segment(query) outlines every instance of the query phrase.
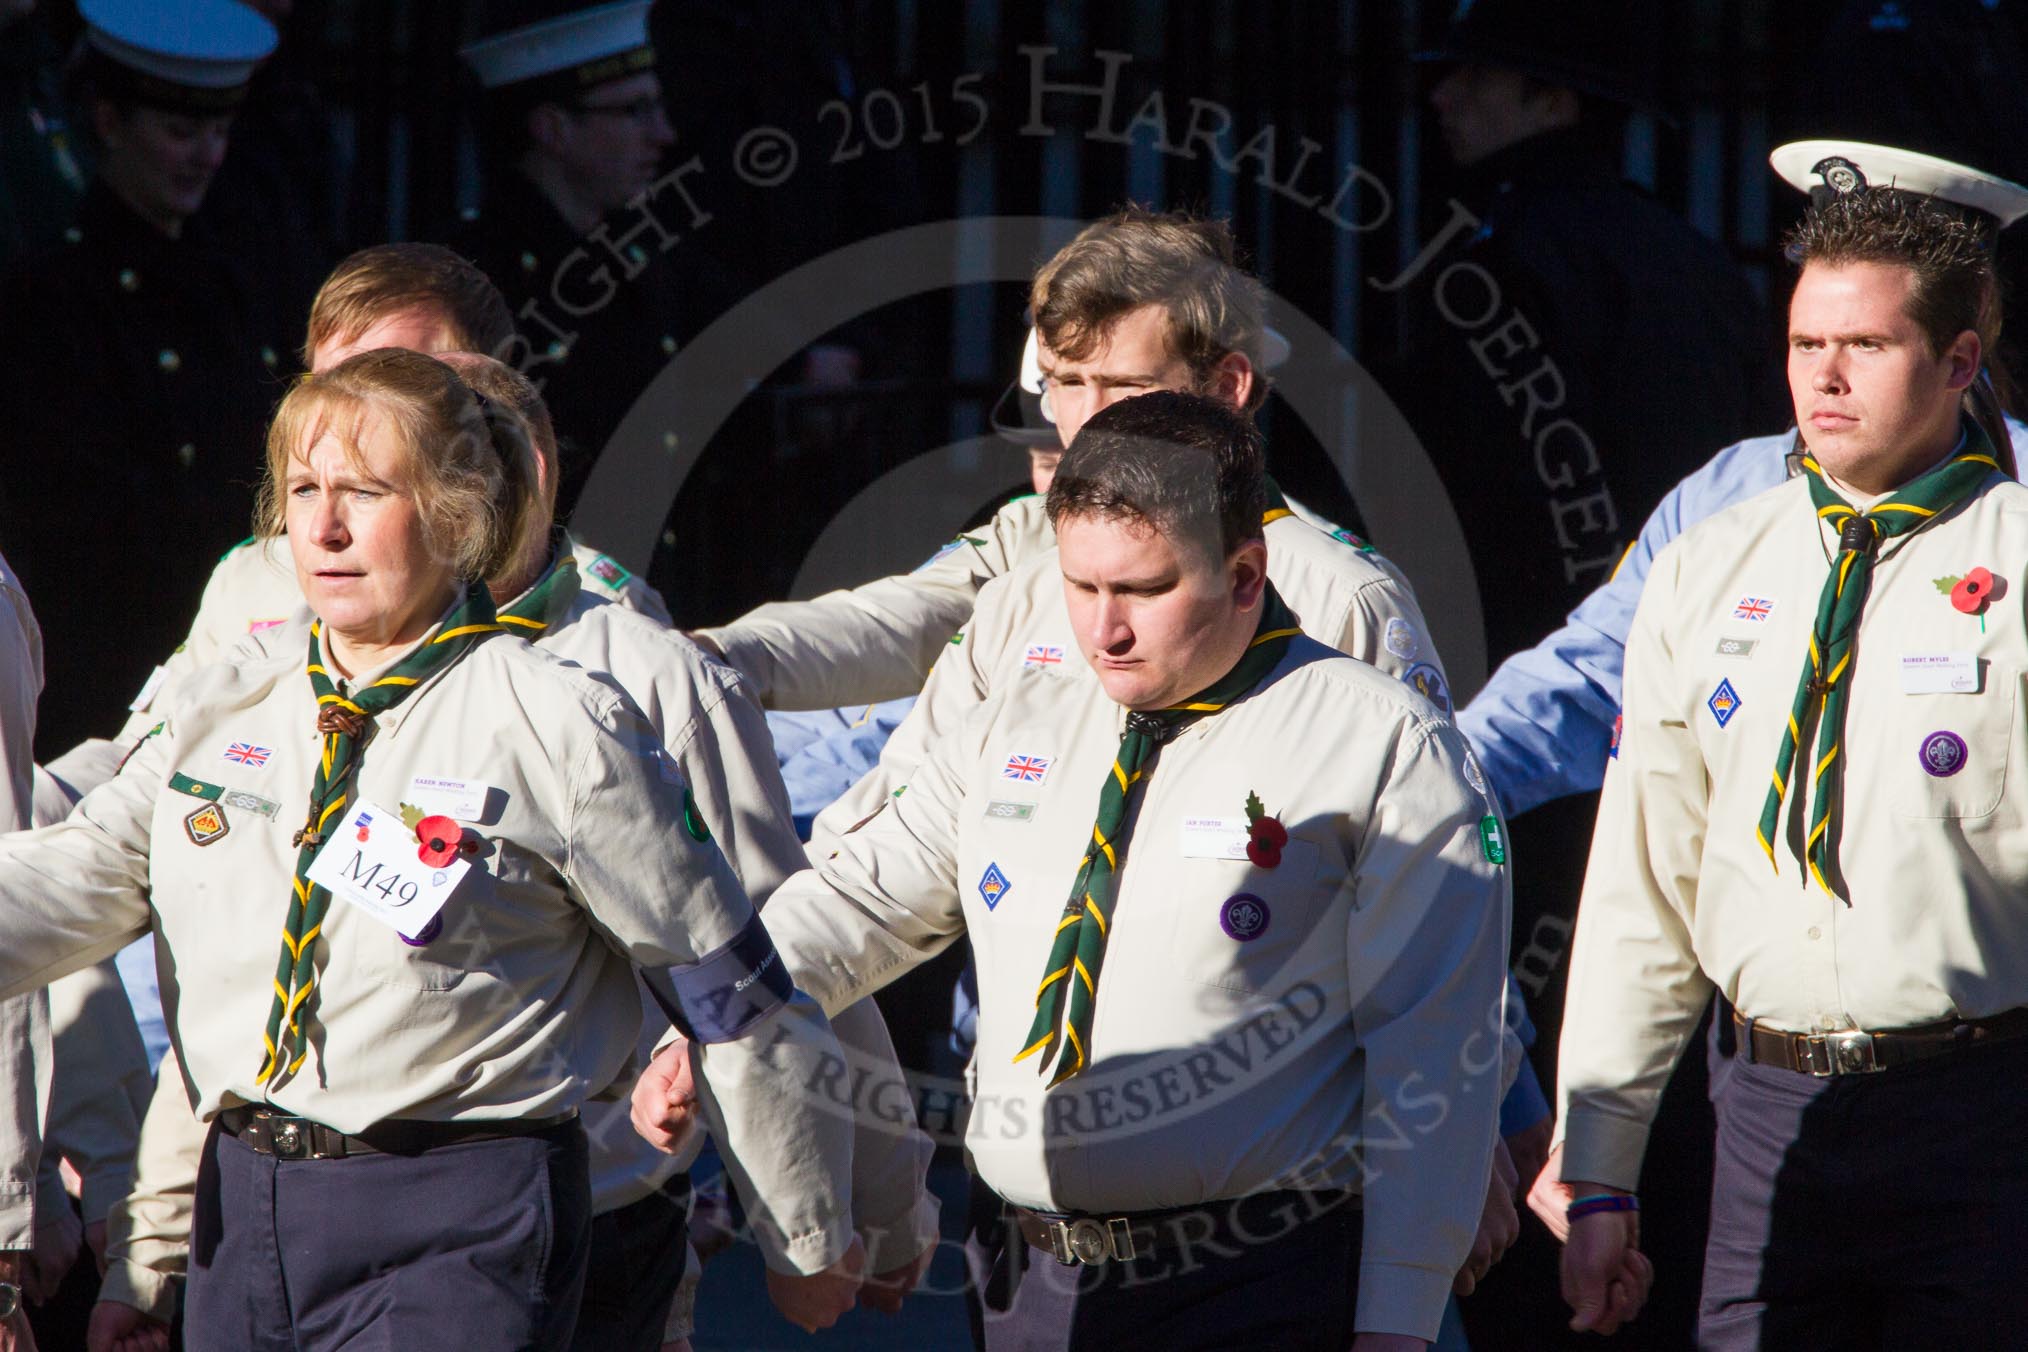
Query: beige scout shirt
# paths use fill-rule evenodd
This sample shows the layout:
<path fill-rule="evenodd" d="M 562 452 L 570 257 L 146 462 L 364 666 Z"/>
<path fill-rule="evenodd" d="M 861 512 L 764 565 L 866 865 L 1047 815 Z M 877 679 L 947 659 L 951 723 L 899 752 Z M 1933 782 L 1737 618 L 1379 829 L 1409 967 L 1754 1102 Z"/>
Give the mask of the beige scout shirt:
<path fill-rule="evenodd" d="M 763 716 L 741 676 L 671 629 L 582 590 L 562 619 L 535 640 L 542 651 L 589 671 L 607 673 L 632 697 L 654 727 L 696 798 L 698 809 L 748 895 L 762 904 L 784 878 L 805 865 Z M 138 1185 L 109 1226 L 108 1270 L 101 1298 L 122 1301 L 166 1320 L 174 1301 L 162 1278 L 185 1271 L 190 1203 L 203 1136 L 174 1063 L 166 1063 L 156 1097 L 172 1105 L 149 1110 Z M 937 1237 L 938 1202 L 922 1184 L 933 1145 L 910 1121 L 903 1123 L 860 1122 L 853 1151 L 854 1222 L 867 1236 L 869 1271 L 885 1271 L 906 1263 Z M 595 1213 L 614 1211 L 644 1197 L 695 1161 L 702 1139 L 679 1157 L 664 1156 L 633 1130 L 624 1094 L 619 1101 L 585 1104 Z M 848 1056 L 898 1082 L 901 1076 L 884 1021 L 870 1000 L 838 1012 L 833 1028 Z M 244 660 L 301 651 L 307 640 L 305 611 L 285 625 L 249 637 L 234 654 Z M 636 1053 L 644 1061 L 668 1019 L 651 1003 Z"/>
<path fill-rule="evenodd" d="M 1882 545 L 1857 640 L 1844 746 L 1842 868 L 1850 889 L 1849 907 L 1812 883 L 1796 849 L 1813 794 L 1814 728 L 1798 752 L 1773 869 L 1755 834 L 1837 538 L 1815 520 L 1806 480 L 1796 478 L 1698 525 L 1657 556 L 1629 637 L 1621 742 L 1608 772 L 1579 916 L 1560 1054 L 1564 1177 L 1634 1188 L 1658 1096 L 1714 985 L 1743 1013 L 1783 1030 L 1889 1029 L 1955 1016 L 1978 1017 L 2028 1005 L 2028 794 L 2017 781 L 2028 758 L 2022 677 L 2028 673 L 2028 489 L 1994 474 L 1976 498 L 1925 529 Z M 1940 582 L 1983 566 L 2008 585 L 1982 618 L 1957 611 Z M 1941 694 L 1962 674 L 1966 692 Z"/>
<path fill-rule="evenodd" d="M 228 551 L 214 568 L 187 637 L 151 676 L 133 703 L 126 725 L 112 742 L 96 739 L 79 744 L 52 763 L 51 770 L 78 796 L 110 778 L 129 749 L 159 721 L 158 694 L 197 670 L 225 659 L 242 638 L 281 627 L 304 603 L 285 536 L 248 540 Z M 660 594 L 609 557 L 574 539 L 570 541 L 583 589 L 668 625 L 670 617 Z"/>
<path fill-rule="evenodd" d="M 731 940 L 752 913 L 716 846 L 695 844 L 680 828 L 644 831 L 643 824 L 680 822 L 684 784 L 649 725 L 611 685 L 548 658 L 511 636 L 487 639 L 380 719 L 354 797 L 393 809 L 419 776 L 453 777 L 486 788 L 485 818 L 473 824 L 487 845 L 445 910 L 445 933 L 422 949 L 340 900 L 324 923 L 313 1067 L 267 1097 L 279 1107 L 355 1133 L 378 1120 L 544 1116 L 571 1109 L 615 1081 L 641 1028 L 641 1010 L 629 961 L 656 970 L 687 963 Z M 28 988 L 154 927 L 162 957 L 166 1009 L 199 1115 L 263 1096 L 253 1079 L 294 853 L 289 837 L 304 815 L 317 747 L 313 698 L 299 653 L 198 674 L 170 727 L 144 744 L 128 771 L 87 797 L 64 824 L 0 841 L 0 905 L 21 941 L 0 954 L 0 992 Z M 703 1057 L 706 1111 L 727 1146 L 735 1180 L 760 1202 L 770 1260 L 808 1272 L 830 1263 L 845 1249 L 850 1141 L 841 1124 L 797 1092 L 838 1048 L 813 1006 L 796 1000 L 738 1040 L 708 1046 Z M 200 847 L 183 820 L 206 803 L 167 787 L 172 770 L 279 805 L 273 813 L 227 803 L 228 832 Z M 222 754 L 235 741 L 266 753 L 257 765 Z"/>
<path fill-rule="evenodd" d="M 947 641 L 968 620 L 981 586 L 1056 543 L 1040 496 L 1027 495 L 1006 504 L 981 528 L 963 533 L 916 570 L 804 601 L 764 604 L 727 626 L 699 631 L 722 650 L 726 661 L 748 677 L 766 708 L 786 710 L 822 709 L 873 702 L 915 694 Z"/>
<path fill-rule="evenodd" d="M 1049 680 L 1090 672 L 1069 619 L 1054 542 L 1040 553 L 984 587 L 965 631 L 947 642 L 916 704 L 885 745 L 878 765 L 820 813 L 813 824 L 811 853 L 820 859 L 852 825 L 874 811 L 908 777 L 930 748 L 993 690 L 1008 680 Z M 1277 518 L 1266 525 L 1269 573 L 1280 595 L 1301 620 L 1306 634 L 1442 700 L 1447 694 L 1441 663 L 1411 587 L 1392 564 L 1294 516 Z"/>
<path fill-rule="evenodd" d="M 1004 684 L 933 749 L 908 786 L 819 869 L 792 877 L 770 901 L 769 926 L 799 985 L 831 1007 L 860 997 L 967 934 L 979 967 L 980 1013 L 967 1147 L 981 1178 L 1004 1198 L 1032 1208 L 1105 1214 L 1177 1207 L 1279 1187 L 1360 1188 L 1365 1208 L 1358 1327 L 1432 1338 L 1483 1206 L 1501 1077 L 1509 880 L 1481 842 L 1496 810 L 1468 780 L 1469 750 L 1451 724 L 1405 686 L 1303 638 L 1257 691 L 1167 743 L 1146 782 L 1125 856 L 1092 1035 L 1092 1068 L 1051 1092 L 1033 1062 L 1014 1064 L 1033 1015 L 1035 993 L 1125 722 L 1095 679 Z M 1255 868 L 1242 853 L 1250 792 L 1291 832 L 1278 868 Z"/>
<path fill-rule="evenodd" d="M 36 1181 L 41 1152 L 42 1126 L 50 1095 L 51 1048 L 47 994 L 37 991 L 0 1002 L 0 1250 L 28 1249 L 33 1240 Z M 41 634 L 24 591 L 4 558 L 0 558 L 0 829 L 15 830 L 30 825 L 34 763 L 32 749 L 36 707 L 43 680 Z"/>

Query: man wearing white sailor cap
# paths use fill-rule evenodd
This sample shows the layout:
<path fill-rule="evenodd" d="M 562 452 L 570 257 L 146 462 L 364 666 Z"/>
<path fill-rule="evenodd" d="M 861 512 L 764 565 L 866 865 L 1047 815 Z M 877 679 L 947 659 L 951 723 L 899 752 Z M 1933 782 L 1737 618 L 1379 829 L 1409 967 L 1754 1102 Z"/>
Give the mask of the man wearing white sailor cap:
<path fill-rule="evenodd" d="M 1517 815 L 1547 801 L 1598 788 L 1605 771 L 1618 701 L 1626 633 L 1652 558 L 1669 540 L 1707 516 L 1784 481 L 1799 470 L 1794 428 L 1777 434 L 1750 438 L 1726 447 L 1662 498 L 1613 576 L 1578 606 L 1565 626 L 1505 663 L 1458 719 L 1478 750 L 1510 814 Z M 1868 184 L 1932 196 L 1968 213 L 1992 238 L 2028 214 L 2028 189 L 1965 165 L 1894 147 L 1839 140 L 1815 140 L 1779 146 L 1769 157 L 1776 172 L 1794 187 L 1815 197 Z M 2004 437 L 1990 421 L 1992 392 L 1976 385 L 1970 399 L 1986 411 L 1989 432 L 2001 452 L 2028 453 L 2028 427 L 2010 417 Z M 1987 374 L 2006 381 L 1987 353 Z"/>
<path fill-rule="evenodd" d="M 1765 716 L 1774 715 L 1777 732 L 1793 691 L 1800 709 L 1838 683 L 1834 675 L 1795 689 L 1787 663 L 1801 648 L 1781 635 L 1819 614 L 1838 636 L 1855 632 L 1859 620 L 1820 606 L 1811 569 L 1791 570 L 1812 581 L 1800 597 L 1757 586 L 1727 587 L 1735 568 L 1752 570 L 1745 546 L 1728 539 L 1751 524 L 1748 515 L 1795 496 L 1807 453 L 1837 474 L 1856 474 L 1843 447 L 1856 430 L 1892 448 L 1891 418 L 1903 396 L 1881 385 L 1895 337 L 1863 316 L 1810 310 L 1799 287 L 1791 327 L 1791 382 L 1808 427 L 1728 448 L 1663 501 L 1618 576 L 1573 615 L 1570 625 L 1500 673 L 1462 720 L 1512 810 L 1568 790 L 1534 762 L 1535 743 L 1558 744 L 1590 782 L 1616 757 L 1594 846 L 1563 1042 L 1565 1121 L 1558 1125 L 1574 1144 L 1567 1160 L 1561 1145 L 1531 1192 L 1531 1204 L 1559 1233 L 1569 1230 L 1566 1212 L 1576 1191 L 1589 1194 L 1587 1215 L 1633 1184 L 1660 1071 L 1665 1076 L 1686 1029 L 1658 1006 L 1700 1005 L 1714 983 L 1728 1003 L 1721 1005 L 1711 1078 L 1719 1112 L 1719 1186 L 1715 1190 L 1700 1347 L 1840 1345 L 1840 1321 L 1863 1309 L 1882 1345 L 2006 1346 L 1929 1323 L 1931 1313 L 1962 1319 L 1972 1298 L 1938 1275 L 1934 1306 L 1906 1292 L 1953 1235 L 1963 1242 L 1944 1262 L 1976 1289 L 2015 1242 L 1976 1217 L 1977 1207 L 1942 1201 L 1947 1216 L 1916 1217 L 1949 1186 L 1913 1161 L 1895 1166 L 1935 1197 L 1902 1213 L 1896 1229 L 1934 1242 L 1864 1267 L 1864 1255 L 1879 1256 L 1878 1244 L 1842 1233 L 1840 1251 L 1860 1258 L 1850 1270 L 1865 1299 L 1831 1293 L 1821 1304 L 1798 1287 L 1820 1255 L 1803 1214 L 1819 1201 L 1838 1210 L 1842 1230 L 1899 1205 L 1876 1178 L 1838 1201 L 1820 1169 L 1842 1147 L 1824 1122 L 1841 1113 L 1855 1150 L 1863 1137 L 1877 1152 L 1845 1161 L 1848 1179 L 1860 1179 L 1883 1148 L 1896 1152 L 1895 1095 L 1954 1100 L 1948 1085 L 1990 1072 L 1955 1057 L 1911 1071 L 1903 1063 L 2008 1040 L 2012 966 L 2005 943 L 1982 940 L 1979 961 L 1955 960 L 1953 948 L 1991 878 L 1982 842 L 2008 834 L 2004 796 L 1975 804 L 1967 794 L 2011 738 L 2005 733 L 1973 736 L 1979 751 L 1959 759 L 1953 724 L 1992 716 L 1980 695 L 2006 689 L 2006 678 L 1984 678 L 1953 699 L 1926 698 L 1920 681 L 1879 681 L 1866 670 L 1925 651 L 1923 595 L 1943 604 L 1952 642 L 2007 634 L 2008 602 L 1966 601 L 1915 562 L 1899 565 L 1916 579 L 1898 595 L 1892 583 L 1897 556 L 1915 555 L 1924 540 L 1881 540 L 1883 579 L 1866 611 L 1887 611 L 1861 634 L 1856 660 L 1844 667 L 1863 707 L 1837 719 L 1813 708 L 1786 720 L 1794 737 L 1816 740 L 1785 774 Z M 1938 249 L 1935 239 L 1952 228 L 1952 287 L 1927 279 L 1879 315 L 1935 332 L 1962 329 L 1952 350 L 1962 370 L 1934 385 L 1937 426 L 1991 446 L 1999 463 L 2024 433 L 1975 377 L 1999 325 L 1990 251 L 1999 229 L 2028 213 L 2028 189 L 1934 158 L 1890 147 L 1831 141 L 1784 145 L 1772 157 L 1777 172 L 1813 197 L 1813 225 L 1796 237 L 1814 305 L 1827 281 L 1870 268 L 1895 281 L 1902 265 L 1852 253 L 1853 242 L 1895 234 L 1893 249 Z M 1702 864 L 1679 872 L 1649 834 L 1646 864 L 1627 868 L 1626 801 L 1670 774 L 1664 748 L 1669 735 L 1693 737 L 1707 751 L 1746 738 L 1750 769 L 1765 757 L 1793 801 L 1808 781 L 1814 801 L 1806 809 L 1759 799 L 1770 791 L 1765 765 L 1745 791 L 1716 774 L 1708 832 L 1678 823 Z M 1602 938 L 1625 922 L 1627 897 L 1647 887 L 1661 900 L 1682 878 L 1698 878 L 1684 940 L 1704 974 L 1684 976 L 1652 961 L 1644 938 L 1623 931 L 1616 943 Z M 1565 1281 L 1582 1324 L 1609 1332 L 1629 1308 L 1597 1285 L 1595 1227 L 1582 1249 L 1574 1238 Z M 1691 548 L 1723 593 L 1727 629 L 1714 649 L 1682 610 L 1684 548 Z M 1896 885 L 1910 869 L 1924 877 L 1925 920 L 1899 928 L 1891 945 L 1869 944 L 1866 935 L 1909 889 Z M 1763 917 L 1775 927 L 1760 945 L 1742 911 L 1777 858 L 1787 895 Z M 1760 869 L 1730 880 L 1739 811 L 1761 811 L 1767 849 L 1747 847 Z M 1657 725 L 1656 692 L 1674 678 L 1707 678 L 1681 720 L 1665 712 Z M 1928 519 L 1895 504 L 1914 489 L 1905 483 L 1884 496 L 1846 490 L 1870 518 Z M 1632 622 L 1636 638 L 1670 624 L 1672 654 L 1627 653 L 1630 615 L 1638 599 L 1645 618 Z M 1799 870 L 1782 822 L 1809 813 L 1809 870 Z M 1646 1011 L 1606 1010 L 1636 970 L 1650 997 Z M 1947 868 L 1922 861 L 1937 828 L 1961 845 Z M 1935 508 L 1939 531 L 1963 534 L 1969 514 Z M 1995 570 L 2011 568 L 2004 549 L 1969 543 Z M 1891 836 L 1889 863 L 1868 862 L 1869 840 Z M 2006 1113 L 1972 1109 L 1985 1126 L 2005 1130 Z M 1647 1050 L 1628 1060 L 1621 1043 L 1637 1030 Z M 1825 767 L 1841 767 L 1842 783 L 1817 793 Z M 1643 595 L 1651 565 L 1666 596 Z M 1928 1120 L 1906 1129 L 1932 1135 L 1952 1129 Z M 1661 552 L 1675 535 L 1696 530 L 1685 546 Z M 1995 1158 L 1991 1145 L 1963 1147 L 1974 1158 Z M 1839 989 L 1830 994 L 1818 978 L 1836 970 Z M 1818 564 L 1853 548 L 1835 540 Z"/>
<path fill-rule="evenodd" d="M 739 288 L 690 235 L 698 215 L 683 166 L 664 174 L 664 159 L 675 140 L 646 23 L 651 0 L 620 0 L 589 6 L 557 0 L 522 0 L 506 6 L 508 23 L 460 51 L 484 91 L 484 188 L 481 205 L 445 241 L 475 261 L 506 294 L 520 335 L 517 351 L 496 354 L 537 381 L 563 435 L 559 517 L 568 515 L 596 457 L 640 392 L 700 327 L 739 296 Z"/>

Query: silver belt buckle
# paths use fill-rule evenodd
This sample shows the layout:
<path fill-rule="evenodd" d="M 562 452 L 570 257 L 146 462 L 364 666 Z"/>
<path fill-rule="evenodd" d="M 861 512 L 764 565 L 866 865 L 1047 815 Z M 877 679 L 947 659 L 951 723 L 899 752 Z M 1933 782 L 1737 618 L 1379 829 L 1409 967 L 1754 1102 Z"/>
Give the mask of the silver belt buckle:
<path fill-rule="evenodd" d="M 1103 1221 L 1091 1218 L 1051 1222 L 1049 1232 L 1052 1256 L 1062 1265 L 1096 1265 L 1110 1260 L 1129 1261 L 1135 1257 L 1135 1249 L 1128 1221 L 1122 1216 Z"/>
<path fill-rule="evenodd" d="M 1878 1063 L 1873 1034 L 1857 1030 L 1844 1030 L 1811 1036 L 1805 1044 L 1809 1053 L 1809 1074 L 1821 1078 L 1848 1074 L 1877 1072 L 1883 1068 Z"/>
<path fill-rule="evenodd" d="M 254 1115 L 276 1158 L 294 1160 L 308 1158 L 310 1143 L 301 1123 L 257 1109 Z"/>

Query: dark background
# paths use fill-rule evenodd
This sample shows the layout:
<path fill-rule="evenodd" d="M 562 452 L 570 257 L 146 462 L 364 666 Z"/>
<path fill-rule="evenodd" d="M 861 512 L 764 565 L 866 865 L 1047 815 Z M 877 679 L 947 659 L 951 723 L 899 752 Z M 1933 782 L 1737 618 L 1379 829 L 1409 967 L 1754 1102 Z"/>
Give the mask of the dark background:
<path fill-rule="evenodd" d="M 767 0 L 746 4 L 660 1 L 653 20 L 677 143 L 672 163 L 700 155 L 699 195 L 715 216 L 692 240 L 751 288 L 844 244 L 922 222 L 991 215 L 1095 216 L 1127 200 L 1225 214 L 1273 293 L 1302 309 L 1355 358 L 1394 350 L 1404 330 L 1403 304 L 1364 283 L 1395 275 L 1449 216 L 1447 168 L 1426 99 L 1428 74 L 1408 57 L 1439 38 L 1453 6 L 1433 0 L 1316 0 L 1278 4 L 977 0 Z M 800 564 L 835 507 L 895 464 L 986 429 L 986 413 L 1013 370 L 1022 323 L 1019 287 L 954 285 L 947 292 L 869 315 L 839 336 L 862 352 L 862 382 L 845 396 L 802 389 L 792 368 L 749 373 L 762 382 L 727 445 L 705 456 L 687 488 L 725 506 L 691 513 L 683 552 L 710 565 L 658 558 L 653 572 L 683 623 L 720 621 L 793 588 Z M 1779 307 L 1778 238 L 1803 202 L 1765 167 L 1769 146 L 1798 132 L 1862 133 L 1884 94 L 1868 69 L 1867 39 L 1899 36 L 1908 11 L 1982 10 L 1980 0 L 1933 4 L 1793 0 L 1684 0 L 1642 4 L 1661 51 L 1656 90 L 1672 116 L 1631 119 L 1624 160 L 1627 176 L 1726 248 Z M 439 238 L 479 199 L 475 93 L 456 48 L 489 27 L 489 10 L 474 0 L 296 0 L 277 60 L 319 97 L 338 154 L 318 171 L 334 188 L 324 224 L 334 250 L 395 238 Z M 1098 83 L 1105 51 L 1123 53 L 1114 128 L 1159 93 L 1172 142 L 1183 140 L 1197 99 L 1230 113 L 1229 153 L 1272 127 L 1275 174 L 1286 176 L 1305 137 L 1317 146 L 1294 185 L 1300 195 L 1333 194 L 1351 164 L 1368 175 L 1339 210 L 1370 221 L 1386 193 L 1386 219 L 1376 228 L 1350 231 L 1263 185 L 1256 162 L 1227 171 L 1199 146 L 1163 149 L 1146 129 L 1128 147 L 1092 139 L 1097 99 L 1055 98 L 1042 111 L 1054 135 L 1027 134 L 1035 45 L 1054 47 L 1048 79 Z M 1937 68 L 1938 136 L 1928 145 L 2007 173 L 1991 148 L 1964 144 L 2013 124 L 1980 108 L 2017 87 L 2006 61 L 1987 71 L 1960 44 Z M 1290 492 L 1357 527 L 1357 511 L 1307 430 L 1267 412 L 1277 472 Z M 776 189 L 743 184 L 730 165 L 740 135 L 765 123 L 792 133 L 803 153 L 797 174 Z M 45 0 L 39 18 L 61 39 L 76 29 L 71 0 Z M 962 148 L 955 142 L 980 114 L 952 96 L 956 80 L 986 101 L 981 131 Z M 764 479 L 778 511 L 740 510 Z M 1629 531 L 1651 504 L 1622 504 Z M 1007 485 L 1021 479 L 1021 458 L 1007 452 Z"/>

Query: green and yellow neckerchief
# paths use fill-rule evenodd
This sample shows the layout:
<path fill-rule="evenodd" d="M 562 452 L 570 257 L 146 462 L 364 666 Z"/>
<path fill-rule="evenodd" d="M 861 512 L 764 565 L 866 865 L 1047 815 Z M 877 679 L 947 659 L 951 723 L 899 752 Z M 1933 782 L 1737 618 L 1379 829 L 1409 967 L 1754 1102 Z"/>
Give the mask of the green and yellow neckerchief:
<path fill-rule="evenodd" d="M 423 682 L 458 659 L 476 643 L 507 628 L 497 620 L 491 599 L 483 584 L 473 584 L 435 632 L 370 684 L 348 694 L 323 666 L 321 619 L 311 625 L 306 671 L 318 703 L 317 728 L 324 738 L 305 824 L 293 839 L 299 847 L 271 1007 L 264 1035 L 264 1059 L 258 1080 L 265 1086 L 300 1070 L 306 1054 L 305 1005 L 316 986 L 314 945 L 332 898 L 327 890 L 310 882 L 307 874 L 324 841 L 326 828 L 343 813 L 365 748 L 372 737 L 377 716 L 398 705 Z M 283 1060 L 283 1023 L 287 1023 L 288 1061 Z"/>
<path fill-rule="evenodd" d="M 1301 632 L 1297 620 L 1270 584 L 1266 585 L 1257 631 L 1245 653 L 1224 677 L 1190 699 L 1160 711 L 1129 712 L 1117 755 L 1103 786 L 1091 846 L 1082 859 L 1060 921 L 1037 994 L 1035 1015 L 1017 1063 L 1039 1052 L 1041 1069 L 1058 1060 L 1051 1088 L 1087 1068 L 1096 996 L 1117 897 L 1117 882 L 1130 833 L 1125 827 L 1133 791 L 1152 771 L 1160 746 L 1192 723 L 1221 711 L 1254 689 L 1283 658 L 1291 640 Z"/>
<path fill-rule="evenodd" d="M 1831 488 L 1820 465 L 1806 453 L 1801 462 L 1818 518 L 1839 532 L 1841 546 L 1823 586 L 1805 660 L 1757 829 L 1757 839 L 1777 870 L 1773 843 L 1802 734 L 1813 708 L 1821 704 L 1810 826 L 1803 856 L 1812 877 L 1828 894 L 1851 901 L 1835 862 L 1841 828 L 1843 748 L 1846 711 L 1853 679 L 1854 645 L 1871 582 L 1879 541 L 1912 534 L 1971 495 L 1999 466 L 1990 441 L 1976 422 L 1967 420 L 1964 441 L 1951 458 L 1860 513 Z"/>

